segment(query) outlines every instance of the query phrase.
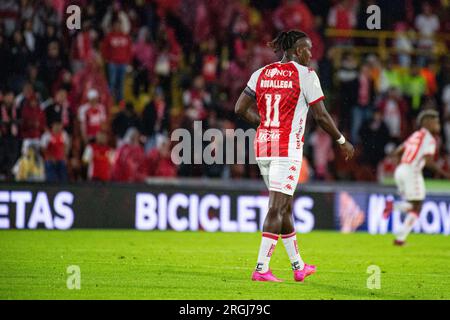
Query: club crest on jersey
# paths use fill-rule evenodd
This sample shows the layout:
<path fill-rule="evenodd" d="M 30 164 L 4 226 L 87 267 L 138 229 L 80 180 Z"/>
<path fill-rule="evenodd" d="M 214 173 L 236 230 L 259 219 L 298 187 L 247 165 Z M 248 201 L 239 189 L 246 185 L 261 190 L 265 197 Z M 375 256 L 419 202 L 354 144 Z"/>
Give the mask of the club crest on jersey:
<path fill-rule="evenodd" d="M 293 71 L 289 70 L 281 70 L 277 68 L 273 68 L 271 69 L 266 69 L 265 71 L 265 75 L 270 78 L 275 77 L 273 76 L 291 77 L 293 73 Z"/>

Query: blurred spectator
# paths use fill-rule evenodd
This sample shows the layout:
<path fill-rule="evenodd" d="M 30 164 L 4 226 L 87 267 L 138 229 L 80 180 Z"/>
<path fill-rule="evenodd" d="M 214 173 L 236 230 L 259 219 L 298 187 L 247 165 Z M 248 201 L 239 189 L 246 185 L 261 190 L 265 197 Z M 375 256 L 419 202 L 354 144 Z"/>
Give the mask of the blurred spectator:
<path fill-rule="evenodd" d="M 399 144 L 406 134 L 407 124 L 407 120 L 404 115 L 406 115 L 408 111 L 408 107 L 399 90 L 393 87 L 388 90 L 387 95 L 383 99 L 378 102 L 378 107 L 383 116 L 383 120 L 388 128 L 390 137 L 395 139 Z"/>
<path fill-rule="evenodd" d="M 141 127 L 140 120 L 134 110 L 133 103 L 127 102 L 124 109 L 118 113 L 113 120 L 111 125 L 112 131 L 115 135 L 118 140 L 118 146 L 121 146 L 124 136 L 129 128 L 134 127 L 138 129 Z"/>
<path fill-rule="evenodd" d="M 446 145 L 446 151 L 450 153 L 450 83 L 444 87 L 442 94 L 443 108 L 443 113 L 444 129 Z"/>
<path fill-rule="evenodd" d="M 356 25 L 357 21 L 355 13 L 354 0 L 339 0 L 330 10 L 328 14 L 327 22 L 329 27 L 344 31 L 353 29 Z M 352 40 L 347 36 L 334 38 L 335 44 L 344 45 L 348 45 L 352 44 Z"/>
<path fill-rule="evenodd" d="M 410 112 L 409 116 L 411 120 L 414 117 L 419 113 L 421 104 L 424 96 L 426 92 L 426 81 L 420 73 L 420 69 L 418 65 L 414 64 L 409 71 L 409 73 L 405 75 L 403 85 L 403 90 L 405 94 L 409 104 L 410 108 Z"/>
<path fill-rule="evenodd" d="M 49 92 L 48 88 L 44 82 L 40 79 L 39 74 L 39 70 L 37 66 L 35 65 L 30 65 L 28 69 L 28 77 L 27 82 L 31 85 L 33 89 L 38 95 L 42 100 L 46 100 L 48 98 Z"/>
<path fill-rule="evenodd" d="M 111 6 L 107 7 L 107 11 L 103 18 L 102 24 L 101 25 L 104 33 L 106 34 L 110 30 L 110 26 L 117 22 L 119 23 L 117 31 L 119 31 L 124 34 L 129 34 L 131 30 L 130 20 L 126 12 L 123 10 L 121 2 L 117 0 L 114 0 Z"/>
<path fill-rule="evenodd" d="M 145 180 L 147 171 L 145 155 L 143 147 L 139 144 L 139 131 L 135 128 L 129 128 L 126 133 L 124 139 L 124 143 L 116 152 L 112 172 L 112 180 L 123 182 L 142 182 Z"/>
<path fill-rule="evenodd" d="M 132 54 L 132 41 L 128 34 L 122 31 L 120 20 L 114 20 L 112 26 L 112 31 L 107 34 L 102 44 L 102 52 L 103 56 L 107 62 L 108 68 L 109 87 L 113 94 L 116 102 L 123 100 L 124 82 L 127 65 L 131 62 Z"/>
<path fill-rule="evenodd" d="M 410 55 L 411 55 L 413 49 L 413 45 L 407 34 L 408 30 L 408 25 L 404 22 L 398 22 L 395 27 L 395 34 L 394 46 L 398 53 L 398 58 L 400 66 L 407 68 L 411 65 L 411 59 Z"/>
<path fill-rule="evenodd" d="M 0 69 L 0 90 L 6 89 L 8 78 L 10 75 L 10 70 L 12 66 L 10 64 L 10 50 L 7 41 L 2 33 L 0 28 L 0 62 L 1 60 L 3 65 Z"/>
<path fill-rule="evenodd" d="M 0 96 L 0 175 L 8 177 L 10 176 L 12 168 L 20 153 L 20 144 L 18 126 L 18 119 L 16 110 L 14 106 L 14 95 L 12 91 L 7 91 L 3 97 Z"/>
<path fill-rule="evenodd" d="M 47 126 L 51 127 L 54 122 L 59 122 L 63 124 L 63 128 L 70 131 L 70 127 L 69 103 L 67 97 L 67 93 L 65 89 L 61 89 L 56 92 L 54 99 L 49 99 L 49 101 L 46 101 L 44 111 L 45 111 Z"/>
<path fill-rule="evenodd" d="M 433 8 L 429 2 L 424 2 L 422 5 L 422 13 L 416 16 L 414 23 L 415 27 L 420 34 L 420 38 L 418 42 L 418 49 L 429 50 L 433 47 L 434 41 L 434 37 L 435 33 L 439 30 L 440 26 L 440 22 L 438 16 L 433 13 Z"/>
<path fill-rule="evenodd" d="M 161 177 L 177 177 L 177 167 L 173 162 L 171 158 L 170 140 L 164 136 L 159 136 L 156 147 L 149 152 L 147 156 L 147 160 L 148 176 Z"/>
<path fill-rule="evenodd" d="M 109 91 L 108 83 L 102 69 L 101 60 L 98 56 L 94 56 L 87 61 L 85 67 L 73 75 L 70 85 L 71 85 L 72 99 L 71 103 L 76 107 L 77 107 L 86 102 L 87 94 L 91 89 L 95 89 L 98 93 L 99 104 L 100 103 L 105 106 L 106 110 L 108 111 L 112 105 L 112 98 Z M 70 81 L 70 73 L 68 76 L 68 81 Z M 73 110 L 77 112 L 77 109 Z"/>
<path fill-rule="evenodd" d="M 13 169 L 16 181 L 26 181 L 30 182 L 37 181 L 45 181 L 45 176 L 44 161 L 40 154 L 39 145 L 28 141 L 24 143 L 23 148 L 22 156 L 18 160 Z"/>
<path fill-rule="evenodd" d="M 311 174 L 311 170 L 310 166 L 309 161 L 305 156 L 303 156 L 301 168 L 299 178 L 299 183 L 306 183 L 310 181 Z"/>
<path fill-rule="evenodd" d="M 370 168 L 371 180 L 376 180 L 376 169 L 378 164 L 384 157 L 385 151 L 385 147 L 389 140 L 389 132 L 387 127 L 383 120 L 382 112 L 377 108 L 374 112 L 372 117 L 363 123 L 359 131 L 360 140 L 362 144 L 362 150 L 360 160 L 362 165 L 368 165 Z"/>
<path fill-rule="evenodd" d="M 278 30 L 298 29 L 308 33 L 308 31 L 312 30 L 314 26 L 314 18 L 310 10 L 306 4 L 301 0 L 283 0 L 282 5 L 276 9 L 273 16 L 274 24 Z"/>
<path fill-rule="evenodd" d="M 40 73 L 44 82 L 49 89 L 52 85 L 58 77 L 63 68 L 67 67 L 66 59 L 62 57 L 61 49 L 59 43 L 55 41 L 53 41 L 48 44 L 47 55 L 43 57 L 40 63 Z"/>
<path fill-rule="evenodd" d="M 358 83 L 358 74 L 357 63 L 354 56 L 350 53 L 344 53 L 341 64 L 338 69 L 336 74 L 338 85 L 340 101 L 340 106 L 341 124 L 345 129 L 350 127 L 351 112 L 351 108 L 355 105 L 357 101 Z"/>
<path fill-rule="evenodd" d="M 333 144 L 332 140 L 328 134 L 320 127 L 317 127 L 315 131 L 311 134 L 310 139 L 310 143 L 314 146 L 313 151 L 313 164 L 315 171 L 315 179 L 320 180 L 327 180 L 331 177 L 329 171 L 328 166 L 330 162 L 334 159 Z M 308 164 L 302 164 L 303 166 Z"/>
<path fill-rule="evenodd" d="M 44 153 L 45 163 L 46 181 L 51 182 L 66 182 L 68 177 L 67 170 L 66 159 L 70 146 L 70 138 L 66 132 L 63 129 L 62 123 L 58 122 L 53 122 L 50 128 L 50 130 L 43 134 L 41 140 L 41 146 Z"/>
<path fill-rule="evenodd" d="M 150 39 L 150 33 L 147 27 L 142 27 L 139 33 L 136 43 L 134 43 L 132 50 L 134 61 L 134 68 L 133 91 L 134 96 L 137 97 L 142 88 L 144 92 L 148 92 L 150 78 L 152 74 L 154 69 L 155 59 L 155 49 Z"/>
<path fill-rule="evenodd" d="M 73 72 L 76 72 L 83 68 L 88 60 L 94 55 L 94 51 L 92 35 L 93 30 L 91 30 L 89 21 L 84 21 L 82 25 L 82 30 L 76 35 L 74 40 L 72 44 L 72 68 Z"/>
<path fill-rule="evenodd" d="M 384 68 L 381 73 L 380 84 L 380 92 L 383 93 L 387 92 L 389 88 L 394 88 L 399 90 L 403 93 L 404 88 L 403 85 L 402 81 L 402 76 L 399 70 L 395 67 L 393 62 L 390 58 L 386 63 Z"/>
<path fill-rule="evenodd" d="M 152 100 L 146 105 L 142 115 L 142 133 L 146 136 L 147 140 L 145 147 L 146 153 L 156 145 L 156 137 L 166 129 L 167 123 L 165 115 L 166 109 L 166 103 L 164 99 L 164 93 L 160 90 L 156 90 L 154 99 Z"/>
<path fill-rule="evenodd" d="M 207 113 L 207 109 L 211 102 L 211 98 L 210 94 L 206 91 L 205 86 L 204 80 L 202 76 L 198 76 L 194 78 L 192 86 L 187 90 L 183 92 L 183 104 L 186 110 L 187 116 L 192 120 L 205 120 Z"/>
<path fill-rule="evenodd" d="M 363 122 L 367 120 L 371 117 L 373 109 L 374 89 L 374 85 L 373 81 L 371 77 L 369 66 L 367 64 L 363 64 L 361 67 L 358 79 L 357 98 L 356 103 L 352 109 L 352 125 L 351 129 L 352 137 L 352 141 L 358 144 L 359 140 L 358 132 Z"/>
<path fill-rule="evenodd" d="M 420 70 L 420 74 L 425 80 L 426 86 L 425 95 L 429 97 L 434 97 L 437 92 L 437 87 L 436 76 L 433 70 L 431 69 L 430 64 L 428 59 L 426 59 L 423 66 Z"/>
<path fill-rule="evenodd" d="M 25 81 L 27 71 L 27 67 L 31 59 L 30 53 L 24 42 L 22 34 L 19 30 L 16 30 L 13 35 L 12 40 L 12 44 L 10 50 L 10 58 L 7 64 L 10 72 L 10 78 L 9 83 L 11 87 L 14 91 L 18 91 L 21 87 Z"/>
<path fill-rule="evenodd" d="M 207 44 L 207 50 L 203 56 L 202 63 L 202 75 L 204 79 L 207 83 L 216 81 L 219 64 L 219 60 L 216 54 L 216 42 L 212 39 L 210 39 Z M 264 65 L 263 63 L 259 65 Z"/>
<path fill-rule="evenodd" d="M 114 159 L 114 150 L 108 146 L 107 141 L 107 134 L 103 131 L 98 131 L 95 142 L 90 143 L 85 149 L 82 158 L 84 164 L 88 165 L 88 179 L 94 181 L 109 181 L 111 177 L 112 163 Z"/>
<path fill-rule="evenodd" d="M 37 140 L 40 138 L 46 127 L 46 120 L 44 111 L 40 107 L 38 99 L 33 91 L 28 96 L 23 99 L 23 105 L 21 109 L 21 128 L 20 126 L 21 137 L 24 139 L 33 139 Z"/>
<path fill-rule="evenodd" d="M 228 102 L 223 106 L 228 110 L 232 110 L 233 107 L 246 83 L 246 79 L 248 79 L 251 74 L 251 72 L 248 67 L 247 61 L 245 56 L 238 56 L 235 60 L 231 61 L 227 69 L 223 71 L 222 78 L 222 83 L 229 93 Z"/>
<path fill-rule="evenodd" d="M 99 98 L 97 90 L 91 88 L 87 94 L 88 102 L 79 108 L 78 118 L 80 122 L 81 134 L 85 144 L 93 140 L 102 127 L 103 123 L 106 121 L 107 115 L 106 117 L 105 107 L 99 103 Z"/>

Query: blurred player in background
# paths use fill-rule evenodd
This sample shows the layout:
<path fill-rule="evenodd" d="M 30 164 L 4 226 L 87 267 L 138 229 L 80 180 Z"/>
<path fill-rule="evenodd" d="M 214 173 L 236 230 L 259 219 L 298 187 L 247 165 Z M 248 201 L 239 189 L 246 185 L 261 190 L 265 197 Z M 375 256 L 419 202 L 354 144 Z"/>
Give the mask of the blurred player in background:
<path fill-rule="evenodd" d="M 292 30 L 287 32 L 283 32 L 268 45 L 275 50 L 284 52 L 282 60 L 263 67 L 254 72 L 236 103 L 235 112 L 246 121 L 258 127 L 254 143 L 256 158 L 262 175 L 269 190 L 269 209 L 263 227 L 263 231 L 256 269 L 253 273 L 252 281 L 282 281 L 273 275 L 268 266 L 280 234 L 290 260 L 296 281 L 301 281 L 316 271 L 316 267 L 304 263 L 299 253 L 292 215 L 292 201 L 299 177 L 301 166 L 305 127 L 307 114 L 310 108 L 317 123 L 339 144 L 347 160 L 353 156 L 354 148 L 337 129 L 323 102 L 324 97 L 318 77 L 315 71 L 307 67 L 311 58 L 312 43 L 308 36 L 300 31 Z M 256 102 L 257 111 L 254 107 Z"/>
<path fill-rule="evenodd" d="M 392 197 L 388 197 L 385 205 L 384 216 L 387 220 L 391 214 L 393 210 L 399 210 L 403 213 L 407 214 L 402 230 L 396 236 L 394 244 L 399 246 L 404 245 L 407 237 L 413 228 L 420 215 L 422 204 L 426 194 L 424 179 L 422 171 L 425 166 L 429 169 L 438 174 L 450 179 L 450 173 L 444 171 L 433 161 L 436 150 L 436 141 L 434 136 L 439 135 L 441 130 L 438 111 L 432 110 L 424 110 L 418 116 L 417 123 L 420 128 L 407 138 L 408 139 L 393 152 L 392 156 L 401 158 L 400 163 L 396 168 L 394 176 L 398 191 L 404 200 L 400 202 L 394 202 Z"/>

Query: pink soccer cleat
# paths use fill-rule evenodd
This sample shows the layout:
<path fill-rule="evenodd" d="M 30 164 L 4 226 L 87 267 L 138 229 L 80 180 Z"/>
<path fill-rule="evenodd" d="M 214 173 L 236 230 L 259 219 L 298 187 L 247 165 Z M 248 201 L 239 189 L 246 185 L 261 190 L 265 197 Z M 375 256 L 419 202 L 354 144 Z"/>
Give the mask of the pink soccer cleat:
<path fill-rule="evenodd" d="M 303 282 L 306 277 L 311 275 L 315 273 L 316 271 L 316 266 L 312 265 L 309 265 L 305 263 L 303 270 L 294 270 L 294 277 L 295 281 L 302 282 Z"/>
<path fill-rule="evenodd" d="M 259 273 L 261 272 L 254 271 L 252 275 L 252 280 L 254 281 L 273 282 L 282 282 L 283 280 L 276 278 L 272 273 L 270 269 L 268 271 L 264 273 Z"/>
<path fill-rule="evenodd" d="M 404 241 L 395 239 L 393 243 L 395 246 L 404 246 L 406 242 Z"/>
<path fill-rule="evenodd" d="M 394 203 L 393 199 L 389 198 L 385 200 L 385 207 L 383 213 L 383 215 L 384 219 L 388 219 L 390 216 L 393 210 L 393 207 Z"/>

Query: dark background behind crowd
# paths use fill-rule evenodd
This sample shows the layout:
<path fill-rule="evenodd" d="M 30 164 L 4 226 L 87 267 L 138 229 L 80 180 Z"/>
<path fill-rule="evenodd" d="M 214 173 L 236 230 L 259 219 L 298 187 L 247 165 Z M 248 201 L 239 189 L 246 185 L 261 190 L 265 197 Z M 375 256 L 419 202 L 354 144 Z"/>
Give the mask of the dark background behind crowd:
<path fill-rule="evenodd" d="M 250 128 L 233 114 L 234 105 L 253 70 L 281 58 L 265 45 L 281 30 L 299 29 L 307 33 L 313 42 L 313 68 L 317 69 L 326 97 L 326 104 L 342 130 L 357 146 L 357 156 L 353 163 L 345 163 L 327 134 L 310 121 L 307 126 L 302 180 L 380 180 L 393 174 L 394 164 L 386 155 L 415 129 L 415 117 L 424 108 L 433 108 L 440 112 L 443 128 L 436 157 L 441 166 L 448 167 L 450 146 L 450 60 L 447 50 L 450 40 L 438 36 L 450 34 L 450 1 L 383 0 L 375 1 L 341 0 L 225 0 L 141 0 L 131 1 L 1 0 L 0 9 L 0 179 L 56 182 L 85 180 L 139 182 L 149 177 L 204 177 L 232 179 L 259 178 L 258 167 L 250 164 L 216 165 L 175 165 L 171 159 L 170 133 L 179 127 L 193 131 L 193 121 L 202 120 L 203 129 L 216 128 L 223 129 Z M 381 30 L 395 32 L 386 44 L 390 53 L 383 57 L 378 54 L 379 44 L 374 37 L 354 38 L 344 33 L 335 38 L 324 34 L 329 27 L 340 31 L 366 30 L 366 7 L 376 3 L 381 9 Z M 66 7 L 72 3 L 81 7 L 81 25 L 79 30 L 68 30 Z M 356 45 L 370 49 L 362 53 L 353 49 Z"/>

